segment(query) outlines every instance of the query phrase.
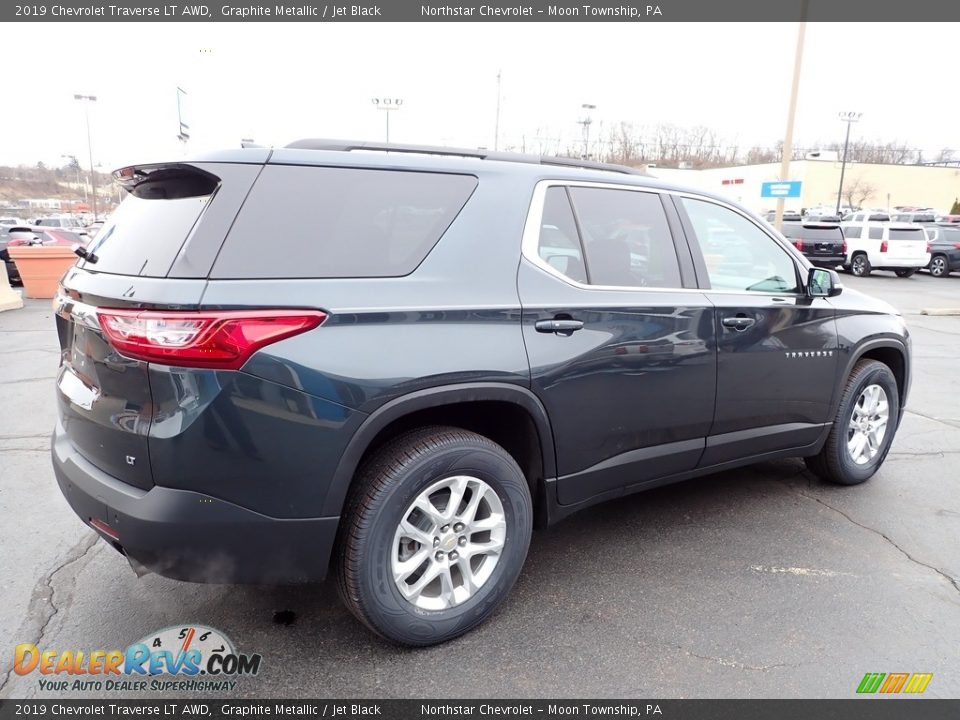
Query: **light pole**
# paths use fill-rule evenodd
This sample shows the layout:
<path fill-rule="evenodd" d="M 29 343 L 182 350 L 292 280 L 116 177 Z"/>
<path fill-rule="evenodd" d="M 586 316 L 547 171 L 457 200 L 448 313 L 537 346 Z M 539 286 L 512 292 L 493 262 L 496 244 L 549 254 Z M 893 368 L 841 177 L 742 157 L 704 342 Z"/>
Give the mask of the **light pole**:
<path fill-rule="evenodd" d="M 389 143 L 390 135 L 390 112 L 398 110 L 403 103 L 403 100 L 399 98 L 372 98 L 371 102 L 375 105 L 377 109 L 385 111 L 386 115 L 386 142 Z"/>
<path fill-rule="evenodd" d="M 592 119 L 589 114 L 589 111 L 595 110 L 597 106 L 592 104 L 584 103 L 580 107 L 588 113 L 582 120 L 578 121 L 582 128 L 584 148 L 581 159 L 585 160 L 589 158 L 589 143 L 590 127 L 592 123 Z"/>
<path fill-rule="evenodd" d="M 842 158 L 841 172 L 837 198 L 836 211 L 838 217 L 840 214 L 840 209 L 847 156 L 850 134 L 851 125 L 862 117 L 862 113 L 846 111 L 838 113 L 840 120 L 846 122 L 847 126 L 843 153 Z"/>
<path fill-rule="evenodd" d="M 96 178 L 92 152 L 92 147 L 89 116 L 89 104 L 97 101 L 97 97 L 92 95 L 74 94 L 75 100 L 84 101 L 84 107 L 86 123 L 91 180 L 92 200 L 94 220 L 98 219 L 97 199 Z"/>

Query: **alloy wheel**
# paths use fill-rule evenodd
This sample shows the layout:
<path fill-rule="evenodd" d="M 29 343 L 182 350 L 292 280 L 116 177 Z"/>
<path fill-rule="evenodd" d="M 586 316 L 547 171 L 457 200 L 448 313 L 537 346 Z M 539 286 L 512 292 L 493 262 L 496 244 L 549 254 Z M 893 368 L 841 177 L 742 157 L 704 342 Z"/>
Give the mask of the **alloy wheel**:
<path fill-rule="evenodd" d="M 391 568 L 396 586 L 407 601 L 424 610 L 446 610 L 462 604 L 477 593 L 491 577 L 504 548 L 506 537 L 506 520 L 502 502 L 491 486 L 477 477 L 458 475 L 437 481 L 421 492 L 405 511 L 395 533 L 392 547 Z"/>
<path fill-rule="evenodd" d="M 889 404 L 885 390 L 880 385 L 870 384 L 862 390 L 856 402 L 848 425 L 847 448 L 851 458 L 857 465 L 863 465 L 873 460 L 880 450 L 885 436 L 889 417 Z"/>

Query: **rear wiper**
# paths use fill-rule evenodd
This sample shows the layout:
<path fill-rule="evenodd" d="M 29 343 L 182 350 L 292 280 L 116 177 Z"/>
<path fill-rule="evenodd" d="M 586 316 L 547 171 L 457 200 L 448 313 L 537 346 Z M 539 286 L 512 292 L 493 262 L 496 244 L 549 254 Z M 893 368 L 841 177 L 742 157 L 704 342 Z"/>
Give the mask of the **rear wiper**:
<path fill-rule="evenodd" d="M 86 248 L 79 244 L 75 244 L 73 248 L 74 253 L 91 264 L 95 264 L 99 259 L 97 255 L 91 252 L 88 252 Z"/>

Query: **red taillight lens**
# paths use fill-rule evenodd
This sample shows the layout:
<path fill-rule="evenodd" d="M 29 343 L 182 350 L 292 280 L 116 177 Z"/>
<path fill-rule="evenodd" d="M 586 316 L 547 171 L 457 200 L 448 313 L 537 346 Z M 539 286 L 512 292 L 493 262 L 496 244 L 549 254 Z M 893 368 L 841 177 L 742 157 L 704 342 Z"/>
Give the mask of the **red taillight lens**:
<path fill-rule="evenodd" d="M 845 254 L 849 251 L 848 250 L 847 242 L 844 240 L 842 243 L 842 253 Z"/>
<path fill-rule="evenodd" d="M 238 369 L 258 350 L 267 345 L 317 327 L 326 319 L 326 314 L 318 311 L 296 310 L 225 311 L 219 312 L 135 311 L 116 309 L 98 310 L 99 321 L 110 343 L 122 354 L 136 359 L 168 365 L 217 369 Z"/>
<path fill-rule="evenodd" d="M 958 250 L 960 250 L 960 243 L 954 243 L 954 248 Z"/>
<path fill-rule="evenodd" d="M 880 247 L 880 252 L 885 254 L 888 250 L 888 245 L 887 241 L 882 241 Z"/>
<path fill-rule="evenodd" d="M 926 252 L 929 253 L 931 252 L 932 246 L 931 242 L 929 241 L 927 241 L 926 246 Z"/>
<path fill-rule="evenodd" d="M 794 239 L 794 244 L 797 249 L 801 251 L 803 250 L 804 244 L 802 239 L 796 239 L 795 241 Z"/>

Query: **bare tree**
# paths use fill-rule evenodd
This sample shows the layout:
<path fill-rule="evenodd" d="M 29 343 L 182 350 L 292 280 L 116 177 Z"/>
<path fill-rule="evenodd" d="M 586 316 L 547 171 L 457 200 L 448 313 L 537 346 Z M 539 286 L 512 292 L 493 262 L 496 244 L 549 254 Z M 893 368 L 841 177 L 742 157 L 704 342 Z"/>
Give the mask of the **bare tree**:
<path fill-rule="evenodd" d="M 850 207 L 861 207 L 866 200 L 876 192 L 876 188 L 861 177 L 859 176 L 849 180 L 844 186 L 843 191 L 843 196 Z"/>

